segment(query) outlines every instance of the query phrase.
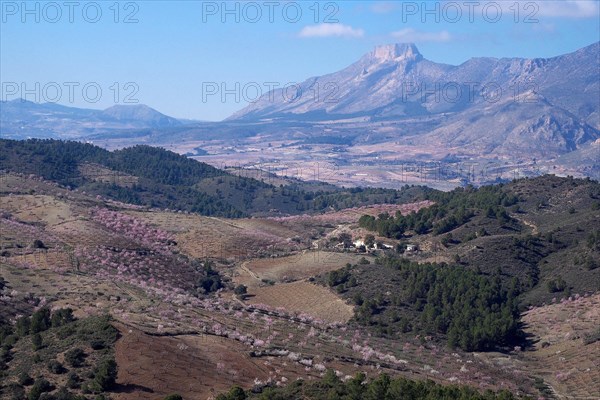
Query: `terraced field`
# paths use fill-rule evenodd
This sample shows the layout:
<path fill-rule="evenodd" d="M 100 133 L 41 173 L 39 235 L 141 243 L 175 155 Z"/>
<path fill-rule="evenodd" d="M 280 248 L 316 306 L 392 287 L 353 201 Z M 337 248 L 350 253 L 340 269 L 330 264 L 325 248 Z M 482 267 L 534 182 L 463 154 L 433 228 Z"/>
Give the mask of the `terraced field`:
<path fill-rule="evenodd" d="M 291 256 L 274 258 L 254 259 L 246 263 L 245 266 L 260 279 L 270 280 L 277 282 L 286 282 L 306 279 L 327 272 L 341 268 L 348 263 L 358 263 L 364 256 L 352 253 L 332 252 L 309 250 L 305 250 Z"/>
<path fill-rule="evenodd" d="M 178 245 L 184 253 L 197 258 L 217 258 L 238 260 L 261 254 L 273 253 L 278 249 L 283 252 L 299 248 L 291 239 L 301 233 L 273 221 L 257 219 L 249 219 L 231 220 L 174 213 L 158 212 L 129 212 L 129 214 L 175 234 Z"/>
<path fill-rule="evenodd" d="M 572 399 L 589 399 L 600 398 L 600 340 L 590 344 L 585 344 L 583 339 L 585 335 L 597 331 L 600 327 L 600 294 L 591 296 L 575 298 L 559 303 L 533 309 L 525 313 L 523 320 L 537 340 L 534 351 L 525 353 L 524 357 L 526 361 L 532 365 L 532 370 L 539 374 L 561 398 Z"/>
<path fill-rule="evenodd" d="M 353 315 L 353 307 L 348 304 L 329 289 L 304 281 L 280 284 L 272 286 L 268 286 L 253 288 L 249 291 L 249 298 L 248 303 L 253 304 L 265 304 L 273 308 L 282 308 L 291 312 L 307 314 L 327 322 L 337 322 L 346 323 Z"/>

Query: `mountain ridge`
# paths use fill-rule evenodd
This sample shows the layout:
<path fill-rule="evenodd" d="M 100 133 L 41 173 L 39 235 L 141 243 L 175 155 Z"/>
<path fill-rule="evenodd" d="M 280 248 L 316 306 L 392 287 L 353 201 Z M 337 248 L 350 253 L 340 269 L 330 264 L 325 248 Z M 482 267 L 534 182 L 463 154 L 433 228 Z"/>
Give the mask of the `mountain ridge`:
<path fill-rule="evenodd" d="M 545 92 L 550 101 L 566 108 L 588 122 L 596 129 L 600 129 L 600 122 L 596 120 L 591 101 L 576 100 L 560 101 L 561 94 L 556 92 L 566 88 L 565 77 L 581 77 L 581 81 L 569 92 L 582 94 L 584 88 L 592 95 L 599 91 L 593 64 L 585 61 L 598 57 L 600 41 L 571 53 L 548 58 L 499 58 L 484 57 L 472 58 L 459 65 L 451 65 L 438 63 L 425 59 L 413 43 L 378 46 L 354 63 L 338 71 L 318 77 L 312 77 L 299 84 L 301 98 L 286 103 L 283 89 L 276 89 L 263 95 L 255 102 L 230 116 L 226 121 L 267 118 L 283 118 L 301 115 L 319 111 L 338 116 L 353 115 L 357 113 L 368 116 L 375 110 L 382 107 L 389 110 L 380 116 L 405 115 L 404 109 L 410 109 L 419 103 L 424 104 L 430 115 L 453 104 L 453 94 L 444 92 L 431 95 L 431 91 L 449 91 L 459 85 L 462 90 L 457 102 L 476 104 L 485 100 L 486 92 L 477 90 L 473 84 L 499 86 L 505 95 L 517 94 L 532 88 Z M 318 89 L 329 91 L 317 99 L 307 95 L 316 85 Z M 400 100 L 402 107 L 390 107 Z"/>
<path fill-rule="evenodd" d="M 179 120 L 161 113 L 153 108 L 143 104 L 114 105 L 103 110 L 73 107 L 51 102 L 41 103 L 32 102 L 25 99 L 15 99 L 2 102 L 0 114 L 0 130 L 2 138 L 10 138 L 21 139 L 29 137 L 54 138 L 76 138 L 116 129 L 168 128 L 184 125 Z"/>

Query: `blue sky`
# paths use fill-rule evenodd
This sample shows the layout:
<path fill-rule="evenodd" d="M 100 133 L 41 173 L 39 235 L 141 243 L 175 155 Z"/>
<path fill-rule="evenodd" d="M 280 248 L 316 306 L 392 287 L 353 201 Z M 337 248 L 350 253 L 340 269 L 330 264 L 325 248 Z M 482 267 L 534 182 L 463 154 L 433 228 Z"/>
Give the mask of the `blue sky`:
<path fill-rule="evenodd" d="M 365 2 L 357 1 L 319 2 L 267 1 L 263 2 L 181 1 L 105 1 L 45 2 L 29 1 L 24 9 L 22 2 L 1 0 L 0 79 L 2 83 L 2 101 L 24 96 L 27 100 L 50 101 L 79 107 L 100 108 L 136 101 L 149 105 L 166 114 L 181 118 L 220 120 L 240 109 L 255 96 L 257 86 L 266 92 L 271 81 L 283 85 L 344 68 L 378 45 L 397 42 L 414 42 L 426 59 L 456 65 L 476 56 L 509 57 L 549 57 L 571 52 L 600 40 L 599 2 L 594 0 L 576 1 L 427 1 Z M 219 93 L 208 95 L 207 88 L 219 87 Z M 220 92 L 223 87 L 232 91 L 223 99 Z"/>

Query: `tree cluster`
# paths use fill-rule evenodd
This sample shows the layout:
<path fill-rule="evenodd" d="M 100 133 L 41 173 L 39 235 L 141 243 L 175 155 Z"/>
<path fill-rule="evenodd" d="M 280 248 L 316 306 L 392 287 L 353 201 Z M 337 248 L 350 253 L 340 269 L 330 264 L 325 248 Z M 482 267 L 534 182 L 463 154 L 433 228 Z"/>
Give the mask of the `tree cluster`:
<path fill-rule="evenodd" d="M 278 388 L 268 386 L 260 389 L 247 392 L 238 387 L 233 387 L 228 393 L 217 396 L 217 400 L 243 400 L 248 399 L 271 400 L 290 400 L 294 399 L 327 400 L 423 400 L 439 399 L 452 400 L 512 400 L 517 398 L 508 391 L 493 392 L 489 391 L 481 393 L 474 389 L 466 386 L 450 385 L 441 385 L 429 380 L 425 381 L 419 381 L 411 380 L 401 377 L 392 378 L 385 373 L 369 381 L 364 373 L 358 373 L 348 381 L 342 381 L 333 370 L 328 370 L 320 380 L 312 382 L 298 380 L 284 387 Z"/>
<path fill-rule="evenodd" d="M 428 193 L 426 197 L 431 200 L 436 201 L 434 205 L 406 215 L 397 212 L 393 217 L 386 213 L 380 214 L 377 218 L 369 215 L 363 215 L 359 220 L 359 226 L 368 230 L 375 231 L 381 236 L 398 239 L 402 238 L 405 232 L 409 230 L 413 231 L 417 234 L 425 234 L 431 232 L 436 235 L 447 233 L 466 223 L 478 213 L 498 220 L 503 223 L 507 222 L 511 219 L 504 208 L 518 203 L 518 198 L 514 195 L 506 193 L 501 185 L 489 186 L 476 189 L 472 187 L 458 188 L 448 193 L 433 191 Z"/>
<path fill-rule="evenodd" d="M 519 326 L 518 296 L 520 287 L 518 280 L 514 279 L 505 286 L 498 275 L 489 277 L 460 266 L 443 264 L 421 264 L 400 258 L 387 257 L 378 260 L 374 266 L 354 266 L 331 272 L 329 276 L 329 284 L 343 285 L 356 305 L 355 320 L 382 335 L 395 338 L 400 334 L 409 332 L 444 337 L 450 347 L 458 347 L 468 351 L 483 351 L 510 345 L 521 340 L 522 336 Z M 368 279 L 355 279 L 355 275 L 368 275 Z M 384 287 L 388 294 L 382 293 Z"/>

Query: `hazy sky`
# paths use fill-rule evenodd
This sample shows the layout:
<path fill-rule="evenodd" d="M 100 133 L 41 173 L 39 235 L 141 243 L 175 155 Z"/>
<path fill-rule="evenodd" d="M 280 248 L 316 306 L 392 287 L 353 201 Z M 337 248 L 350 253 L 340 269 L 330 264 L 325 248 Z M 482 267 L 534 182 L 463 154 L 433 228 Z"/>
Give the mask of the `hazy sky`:
<path fill-rule="evenodd" d="M 267 1 L 263 2 L 159 1 L 86 1 L 26 2 L 1 0 L 0 6 L 2 14 L 0 38 L 0 79 L 2 83 L 2 100 L 24 97 L 31 101 L 50 102 L 89 108 L 101 108 L 138 101 L 174 117 L 213 120 L 225 118 L 274 84 L 284 85 L 338 70 L 354 62 L 376 45 L 398 42 L 414 42 L 426 59 L 456 65 L 476 56 L 509 57 L 549 57 L 571 52 L 600 40 L 598 1 L 431 1 L 363 2 L 359 1 L 317 2 Z"/>

